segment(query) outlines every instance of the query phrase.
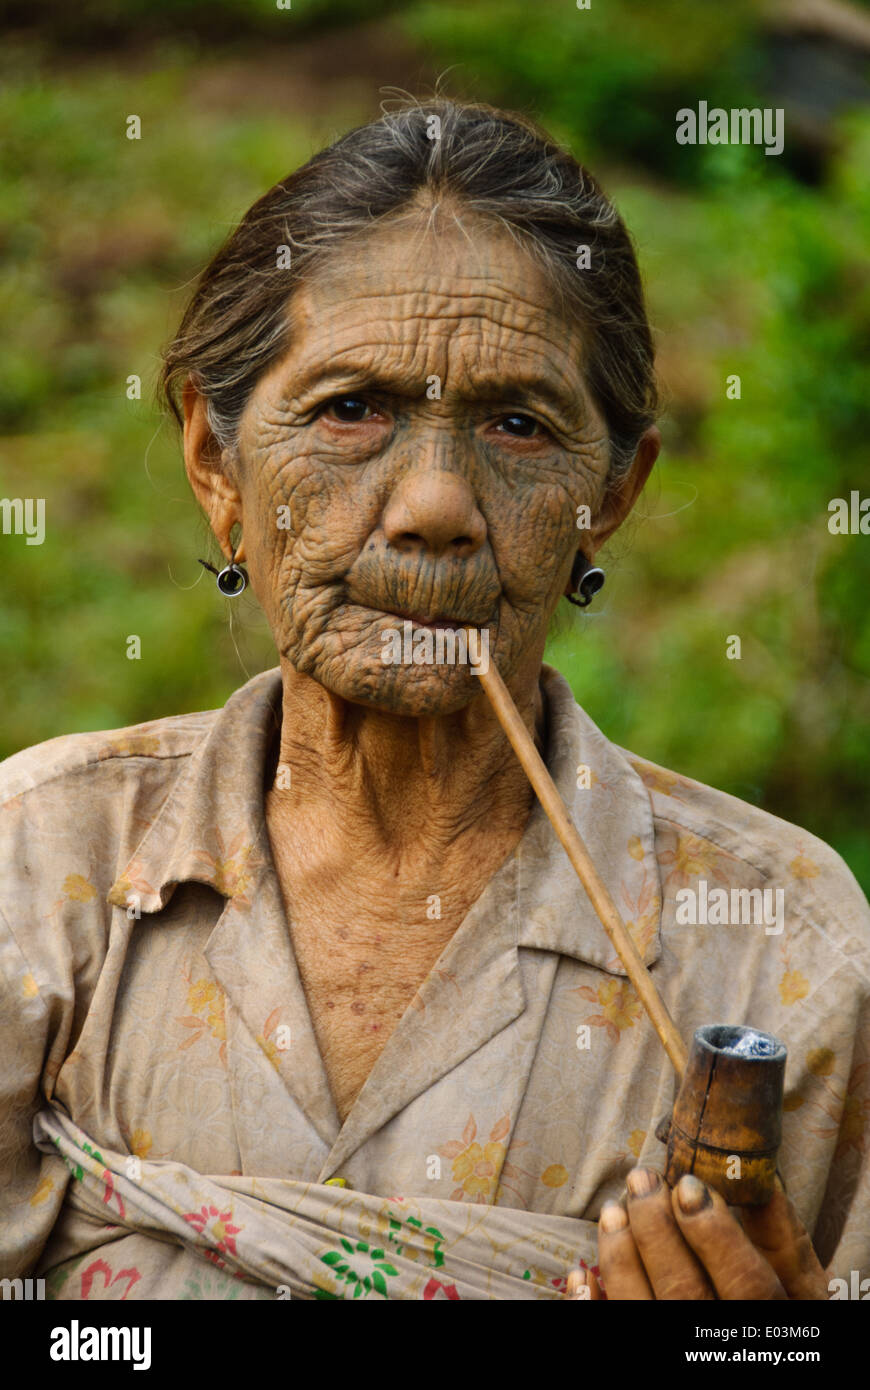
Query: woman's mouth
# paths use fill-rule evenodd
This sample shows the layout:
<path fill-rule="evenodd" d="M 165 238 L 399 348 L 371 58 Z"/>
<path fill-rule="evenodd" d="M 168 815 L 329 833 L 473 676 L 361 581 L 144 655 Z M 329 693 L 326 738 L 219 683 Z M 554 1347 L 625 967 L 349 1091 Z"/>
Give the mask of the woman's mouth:
<path fill-rule="evenodd" d="M 435 629 L 442 629 L 459 630 L 472 627 L 479 628 L 488 625 L 475 620 L 442 614 L 431 614 L 412 612 L 405 612 L 383 609 L 384 615 L 411 622 L 414 626 Z"/>

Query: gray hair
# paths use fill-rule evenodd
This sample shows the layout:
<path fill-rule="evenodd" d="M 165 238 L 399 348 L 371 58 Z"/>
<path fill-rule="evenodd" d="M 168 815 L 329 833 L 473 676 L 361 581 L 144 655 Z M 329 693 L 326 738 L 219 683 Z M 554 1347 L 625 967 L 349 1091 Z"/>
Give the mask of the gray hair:
<path fill-rule="evenodd" d="M 221 449 L 234 449 L 241 417 L 256 380 L 289 348 L 288 298 L 338 244 L 420 204 L 446 202 L 491 221 L 508 231 L 544 269 L 561 309 L 581 321 L 589 341 L 584 378 L 609 428 L 611 485 L 628 471 L 642 435 L 654 421 L 658 408 L 652 340 L 634 248 L 624 223 L 592 175 L 527 118 L 484 105 L 437 98 L 425 103 L 414 101 L 344 135 L 256 201 L 200 277 L 177 334 L 164 351 L 160 385 L 161 397 L 181 423 L 180 393 L 188 377 L 205 398 L 210 426 Z M 279 246 L 290 248 L 290 268 L 277 265 Z M 578 269 L 579 248 L 589 247 L 589 268 Z"/>

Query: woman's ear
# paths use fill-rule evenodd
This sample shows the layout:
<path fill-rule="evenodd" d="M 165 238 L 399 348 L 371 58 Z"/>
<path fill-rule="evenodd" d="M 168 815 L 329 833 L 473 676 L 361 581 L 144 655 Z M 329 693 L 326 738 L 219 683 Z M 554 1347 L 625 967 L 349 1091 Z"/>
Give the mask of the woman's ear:
<path fill-rule="evenodd" d="M 640 439 L 631 467 L 621 480 L 609 489 L 602 506 L 589 531 L 595 551 L 614 533 L 630 513 L 647 481 L 661 447 L 661 437 L 659 429 L 652 425 Z"/>
<path fill-rule="evenodd" d="M 225 472 L 221 452 L 208 420 L 206 402 L 189 376 L 183 387 L 182 398 L 184 418 L 183 436 L 185 467 L 190 484 L 197 499 L 207 516 L 213 531 L 225 555 L 230 558 L 232 551 L 230 535 L 233 525 L 242 522 L 241 498 L 235 485 Z"/>

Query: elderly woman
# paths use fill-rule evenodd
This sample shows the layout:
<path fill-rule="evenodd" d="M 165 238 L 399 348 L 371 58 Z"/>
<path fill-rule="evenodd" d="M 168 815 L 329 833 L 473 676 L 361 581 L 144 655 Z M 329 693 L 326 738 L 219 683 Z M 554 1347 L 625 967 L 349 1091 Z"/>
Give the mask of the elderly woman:
<path fill-rule="evenodd" d="M 557 1298 L 815 1298 L 868 1263 L 868 906 L 840 858 L 802 830 L 614 747 L 576 704 L 566 680 L 541 662 L 549 623 L 564 595 L 588 602 L 602 578 L 591 562 L 637 500 L 659 451 L 652 348 L 635 258 L 625 227 L 593 178 L 523 118 L 440 100 L 391 114 L 348 135 L 261 197 L 204 273 L 165 360 L 164 389 L 183 426 L 186 470 L 224 556 L 215 601 L 230 602 L 249 580 L 273 630 L 281 666 L 246 683 L 221 710 L 55 740 L 12 757 L 2 771 L 2 1028 L 3 1274 L 44 1277 L 52 1297 Z M 673 1104 L 673 1072 L 486 699 L 456 634 L 472 629 L 478 663 L 495 662 L 684 1037 L 705 1021 L 750 1022 L 783 1038 L 789 1050 L 781 1172 L 788 1189 L 742 1219 L 695 1177 L 665 1185 L 655 1123 Z M 765 890 L 778 912 L 735 923 L 705 910 L 716 889 Z"/>

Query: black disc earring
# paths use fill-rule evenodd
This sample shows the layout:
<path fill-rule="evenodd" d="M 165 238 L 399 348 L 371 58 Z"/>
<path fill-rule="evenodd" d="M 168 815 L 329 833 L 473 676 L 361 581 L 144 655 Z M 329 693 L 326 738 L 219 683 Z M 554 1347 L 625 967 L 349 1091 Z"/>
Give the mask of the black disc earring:
<path fill-rule="evenodd" d="M 565 595 L 574 606 L 585 608 L 604 585 L 605 575 L 601 568 L 592 566 L 581 550 L 577 555 L 572 567 L 570 583 L 571 589 L 576 592 Z"/>
<path fill-rule="evenodd" d="M 235 550 L 229 564 L 219 571 L 206 560 L 200 559 L 199 563 L 215 575 L 217 585 L 221 593 L 228 597 L 238 597 L 248 585 L 248 576 L 246 572 L 235 560 Z"/>

